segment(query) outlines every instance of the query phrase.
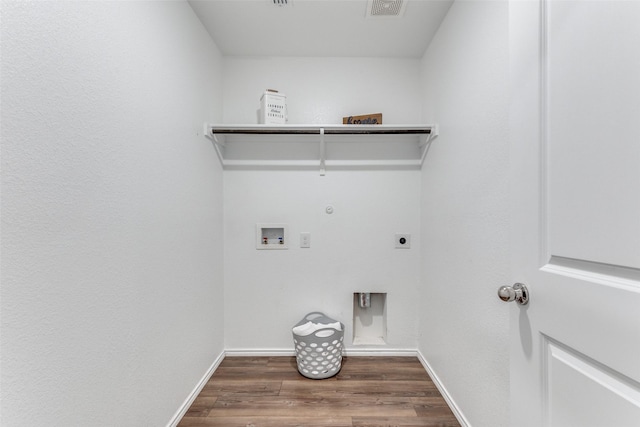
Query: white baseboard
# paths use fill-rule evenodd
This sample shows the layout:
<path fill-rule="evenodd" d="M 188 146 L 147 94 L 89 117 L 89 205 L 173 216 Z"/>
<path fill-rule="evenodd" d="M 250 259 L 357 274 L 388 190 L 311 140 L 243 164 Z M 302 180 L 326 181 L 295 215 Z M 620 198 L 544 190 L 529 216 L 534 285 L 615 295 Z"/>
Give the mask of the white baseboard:
<path fill-rule="evenodd" d="M 343 356 L 398 356 L 417 357 L 417 350 L 413 349 L 374 348 L 348 348 L 343 351 Z M 227 356 L 246 357 L 266 357 L 289 356 L 295 356 L 294 350 L 290 349 L 228 349 L 224 351 Z"/>
<path fill-rule="evenodd" d="M 456 404 L 448 392 L 446 388 L 442 383 L 420 351 L 416 351 L 416 354 L 419 360 L 433 381 L 439 391 L 452 411 L 454 415 L 462 427 L 471 427 L 471 425 Z"/>
<path fill-rule="evenodd" d="M 404 349 L 382 348 L 356 348 L 349 348 L 344 350 L 344 355 L 347 356 L 389 356 L 412 357 L 417 357 L 416 349 Z"/>
<path fill-rule="evenodd" d="M 295 356 L 294 350 L 288 348 L 286 349 L 226 349 L 225 352 L 226 356 L 233 357 L 267 357 L 290 356 Z"/>
<path fill-rule="evenodd" d="M 176 427 L 186 413 L 189 408 L 220 364 L 225 356 L 224 350 L 214 361 L 196 386 L 183 403 L 167 425 L 167 427 Z"/>

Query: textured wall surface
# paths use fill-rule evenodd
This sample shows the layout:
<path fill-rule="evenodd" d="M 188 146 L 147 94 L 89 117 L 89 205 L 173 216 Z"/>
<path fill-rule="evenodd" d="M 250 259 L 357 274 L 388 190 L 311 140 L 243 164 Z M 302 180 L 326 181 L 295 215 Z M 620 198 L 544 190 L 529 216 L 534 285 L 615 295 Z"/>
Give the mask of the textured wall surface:
<path fill-rule="evenodd" d="M 388 347 L 420 349 L 472 426 L 505 426 L 508 391 L 507 311 L 495 297 L 495 289 L 508 278 L 507 229 L 507 2 L 455 2 L 422 61 L 338 58 L 222 58 L 186 2 L 3 2 L 1 19 L 2 170 L 1 241 L 2 375 L 0 423 L 13 426 L 56 425 L 166 425 L 222 349 L 291 349 L 290 327 L 306 312 L 320 308 L 346 323 L 349 340 L 353 291 L 388 292 Z M 432 146 L 423 171 L 334 171 L 321 178 L 316 171 L 226 171 L 223 195 L 222 173 L 213 148 L 201 135 L 201 122 L 255 123 L 260 94 L 271 87 L 288 95 L 290 123 L 339 123 L 345 115 L 383 112 L 385 123 L 437 122 L 442 134 Z M 294 246 L 287 251 L 256 251 L 255 222 L 288 222 Z M 397 232 L 413 234 L 412 250 L 394 250 L 392 236 Z M 297 248 L 298 232 L 311 231 L 311 249 Z M 331 216 L 323 211 L 328 203 L 336 208 Z M 223 289 L 223 256 L 227 265 Z"/>
<path fill-rule="evenodd" d="M 419 272 L 419 201 L 420 171 L 394 171 L 328 170 L 326 177 L 319 176 L 318 170 L 236 171 L 225 171 L 225 311 L 226 349 L 250 349 L 293 350 L 290 329 L 308 311 L 323 310 L 346 324 L 345 343 L 350 346 L 352 337 L 353 291 L 388 292 L 388 349 L 416 349 L 417 304 L 417 287 Z M 287 95 L 290 123 L 342 123 L 342 116 L 381 112 L 385 123 L 417 123 L 420 118 L 420 61 L 408 59 L 342 58 L 248 58 L 226 57 L 224 61 L 224 120 L 228 123 L 255 123 L 261 93 L 268 88 L 278 89 Z M 257 222 L 289 223 L 292 247 L 285 251 L 260 251 L 255 249 L 255 226 Z M 411 250 L 394 249 L 394 233 L 411 233 L 415 238 Z M 311 249 L 299 249 L 299 232 L 311 232 Z M 325 213 L 326 205 L 334 205 L 335 211 L 331 216 Z M 361 154 L 364 159 L 369 158 L 365 148 Z"/>
<path fill-rule="evenodd" d="M 383 112 L 383 123 L 390 124 L 417 123 L 420 119 L 420 61 L 415 59 L 351 58 L 272 57 L 259 58 L 224 57 L 224 123 L 257 123 L 256 111 L 259 107 L 260 96 L 268 88 L 275 89 L 287 95 L 287 102 L 290 124 L 341 124 L 344 116 Z"/>
<path fill-rule="evenodd" d="M 346 326 L 345 344 L 351 348 L 354 291 L 387 292 L 387 346 L 378 349 L 415 349 L 417 345 L 416 334 L 420 243 L 416 237 L 410 249 L 394 249 L 394 233 L 408 233 L 418 237 L 420 171 L 330 171 L 323 177 L 316 171 L 225 171 L 225 342 L 228 349 L 243 349 L 293 350 L 290 328 L 308 312 L 319 310 L 343 322 Z M 291 247 L 287 250 L 256 250 L 256 223 L 288 223 Z M 299 232 L 311 232 L 311 248 L 299 248 Z M 324 212 L 327 205 L 335 207 L 332 215 Z"/>
<path fill-rule="evenodd" d="M 222 174 L 213 147 L 201 136 L 203 120 L 221 120 L 221 60 L 216 48 L 186 2 L 2 2 L 2 54 L 2 212 L 1 304 L 2 344 L 1 424 L 8 426 L 165 426 L 223 349 Z"/>
<path fill-rule="evenodd" d="M 422 271 L 419 348 L 472 426 L 503 426 L 507 424 L 508 378 L 508 308 L 496 298 L 496 289 L 509 279 L 508 130 L 508 7 L 505 1 L 463 1 L 454 3 L 423 59 L 424 120 L 440 124 L 440 136 L 432 145 L 423 168 L 422 191 Z"/>

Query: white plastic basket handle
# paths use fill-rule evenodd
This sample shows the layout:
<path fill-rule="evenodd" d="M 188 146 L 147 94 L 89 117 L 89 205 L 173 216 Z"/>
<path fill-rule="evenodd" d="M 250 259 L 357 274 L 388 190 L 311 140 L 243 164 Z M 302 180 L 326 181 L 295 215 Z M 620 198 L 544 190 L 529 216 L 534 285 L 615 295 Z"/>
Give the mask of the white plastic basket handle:
<path fill-rule="evenodd" d="M 329 337 L 333 335 L 337 332 L 337 330 L 333 328 L 322 328 L 324 329 L 320 329 L 312 334 L 319 338 L 324 338 Z"/>
<path fill-rule="evenodd" d="M 320 312 L 309 312 L 304 318 L 305 320 L 310 321 L 311 321 L 320 317 L 326 317 L 326 315 L 324 313 Z"/>

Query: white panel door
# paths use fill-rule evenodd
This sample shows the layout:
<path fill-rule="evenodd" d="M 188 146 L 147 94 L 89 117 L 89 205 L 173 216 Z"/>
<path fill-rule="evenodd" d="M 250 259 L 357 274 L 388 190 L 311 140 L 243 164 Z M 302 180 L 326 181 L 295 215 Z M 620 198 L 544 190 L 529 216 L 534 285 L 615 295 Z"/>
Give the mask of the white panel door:
<path fill-rule="evenodd" d="M 640 427 L 640 1 L 592 1 L 514 0 L 510 1 L 511 154 L 513 264 L 512 278 L 528 286 L 530 301 L 526 306 L 510 302 L 511 422 L 512 427 L 541 426 L 568 427 Z"/>

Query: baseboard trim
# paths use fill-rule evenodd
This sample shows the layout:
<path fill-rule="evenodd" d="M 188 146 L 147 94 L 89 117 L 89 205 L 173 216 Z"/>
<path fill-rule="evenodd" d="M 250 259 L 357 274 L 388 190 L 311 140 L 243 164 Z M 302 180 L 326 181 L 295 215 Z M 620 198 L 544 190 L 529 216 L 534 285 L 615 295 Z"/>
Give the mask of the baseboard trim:
<path fill-rule="evenodd" d="M 385 356 L 408 357 L 417 357 L 416 349 L 404 349 L 382 348 L 349 348 L 344 351 L 344 356 L 360 356 L 364 357 L 369 356 L 379 356 L 383 357 Z"/>
<path fill-rule="evenodd" d="M 471 425 L 453 399 L 450 395 L 448 391 L 430 365 L 422 353 L 418 350 L 416 354 L 419 360 L 429 375 L 439 391 L 452 411 L 454 415 L 462 427 L 471 427 Z"/>
<path fill-rule="evenodd" d="M 167 425 L 167 427 L 176 427 L 182 419 L 192 404 L 204 387 L 208 381 L 225 357 L 225 352 L 223 351 L 217 357 L 196 386 L 183 403 Z"/>
<path fill-rule="evenodd" d="M 294 356 L 295 354 L 294 349 L 226 349 L 225 352 L 226 356 L 233 357 L 267 357 L 290 356 Z"/>
<path fill-rule="evenodd" d="M 417 353 L 415 349 L 372 348 L 348 348 L 343 351 L 343 356 L 397 356 L 416 357 Z M 290 356 L 295 356 L 294 350 L 290 349 L 227 349 L 225 352 L 226 356 L 241 357 L 267 357 Z"/>

